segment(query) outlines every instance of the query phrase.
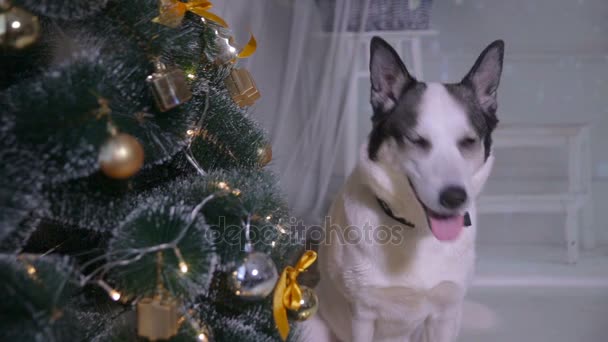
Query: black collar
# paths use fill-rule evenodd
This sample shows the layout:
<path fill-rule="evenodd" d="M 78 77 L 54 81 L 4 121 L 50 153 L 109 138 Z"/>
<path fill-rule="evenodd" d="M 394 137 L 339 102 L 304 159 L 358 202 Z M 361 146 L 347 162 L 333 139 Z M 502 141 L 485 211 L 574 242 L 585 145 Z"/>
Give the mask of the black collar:
<path fill-rule="evenodd" d="M 382 208 L 386 215 L 390 217 L 396 221 L 402 224 L 415 229 L 415 225 L 411 222 L 407 220 L 404 218 L 395 216 L 394 214 L 386 202 L 377 197 L 376 198 L 377 200 L 381 208 Z M 467 227 L 471 226 L 471 221 L 470 216 L 468 212 L 466 212 L 464 216 L 464 226 Z"/>

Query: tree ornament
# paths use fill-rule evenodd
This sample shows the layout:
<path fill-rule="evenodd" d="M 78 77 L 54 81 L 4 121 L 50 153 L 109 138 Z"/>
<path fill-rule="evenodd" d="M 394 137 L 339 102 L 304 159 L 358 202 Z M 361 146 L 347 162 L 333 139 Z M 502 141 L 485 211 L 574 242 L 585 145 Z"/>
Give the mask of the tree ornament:
<path fill-rule="evenodd" d="M 236 296 L 246 300 L 259 300 L 264 298 L 271 293 L 278 279 L 278 275 L 275 264 L 270 256 L 264 253 L 253 251 L 253 247 L 250 237 L 250 217 L 248 217 L 245 226 L 245 251 L 248 255 L 237 266 L 229 276 L 229 286 Z"/>
<path fill-rule="evenodd" d="M 261 96 L 251 75 L 246 69 L 240 68 L 234 68 L 225 80 L 225 84 L 232 98 L 241 108 L 253 105 Z"/>
<path fill-rule="evenodd" d="M 38 17 L 27 11 L 19 7 L 12 6 L 8 0 L 0 0 L 0 47 L 10 49 L 20 50 L 30 46 L 38 40 L 40 33 L 40 26 Z"/>
<path fill-rule="evenodd" d="M 147 77 L 147 81 L 150 86 L 155 99 L 156 105 L 161 112 L 165 112 L 191 99 L 192 97 L 192 93 L 183 71 L 176 67 L 169 68 L 158 59 L 155 62 L 155 72 Z"/>
<path fill-rule="evenodd" d="M 318 298 L 312 289 L 298 284 L 297 279 L 298 275 L 309 267 L 316 261 L 317 255 L 315 251 L 306 251 L 300 258 L 295 267 L 287 266 L 283 271 L 275 289 L 273 299 L 273 316 L 282 340 L 286 340 L 290 330 L 287 312 L 294 319 L 300 321 L 306 320 L 314 315 L 318 308 Z"/>
<path fill-rule="evenodd" d="M 278 274 L 275 265 L 269 255 L 261 252 L 250 252 L 236 268 L 231 274 L 229 280 L 230 286 L 233 292 L 241 298 L 248 300 L 259 300 L 264 298 L 272 292 L 278 278 Z"/>
<path fill-rule="evenodd" d="M 144 151 L 142 146 L 139 141 L 130 135 L 123 133 L 116 133 L 114 130 L 111 136 L 102 146 L 99 153 L 99 161 L 101 170 L 107 177 L 118 179 L 125 179 L 131 177 L 141 169 L 144 163 Z"/>
<path fill-rule="evenodd" d="M 220 17 L 208 11 L 213 7 L 211 1 L 205 0 L 191 0 L 187 2 L 183 2 L 178 0 L 159 0 L 159 16 L 154 18 L 152 21 L 172 28 L 178 27 L 181 23 L 187 11 L 194 13 L 202 17 L 213 21 L 223 27 L 228 27 L 227 23 Z"/>
<path fill-rule="evenodd" d="M 176 335 L 179 327 L 179 317 L 177 300 L 170 295 L 165 288 L 162 281 L 162 267 L 163 261 L 162 252 L 157 252 L 157 285 L 156 294 L 152 297 L 147 297 L 140 300 L 137 304 L 137 332 L 139 336 L 144 337 L 152 341 L 161 340 L 166 340 Z"/>
<path fill-rule="evenodd" d="M 258 163 L 263 167 L 269 164 L 272 160 L 272 147 L 270 144 L 266 144 L 265 146 L 258 148 L 257 152 L 258 158 Z"/>
<path fill-rule="evenodd" d="M 213 45 L 214 44 L 218 51 L 214 56 L 215 58 L 214 63 L 217 65 L 223 65 L 235 62 L 238 54 L 237 49 L 232 45 L 234 40 L 230 37 L 227 37 L 218 32 L 215 36 Z"/>
<path fill-rule="evenodd" d="M 139 336 L 147 338 L 152 341 L 168 339 L 177 334 L 179 317 L 176 299 L 167 294 L 162 295 L 157 295 L 151 298 L 143 298 L 137 304 L 137 332 Z"/>
<path fill-rule="evenodd" d="M 314 290 L 304 285 L 300 285 L 301 293 L 300 307 L 297 309 L 291 307 L 288 311 L 288 316 L 293 319 L 297 321 L 305 321 L 311 317 L 317 312 L 318 308 L 318 298 Z"/>

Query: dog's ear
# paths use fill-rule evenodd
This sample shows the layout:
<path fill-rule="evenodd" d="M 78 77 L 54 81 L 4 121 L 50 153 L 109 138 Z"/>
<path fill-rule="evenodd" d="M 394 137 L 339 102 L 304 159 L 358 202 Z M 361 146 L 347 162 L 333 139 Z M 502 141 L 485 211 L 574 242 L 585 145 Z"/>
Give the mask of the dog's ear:
<path fill-rule="evenodd" d="M 370 46 L 370 53 L 371 103 L 375 114 L 390 112 L 394 107 L 403 90 L 416 80 L 411 77 L 396 51 L 384 40 L 376 36 L 372 38 Z"/>
<path fill-rule="evenodd" d="M 504 42 L 501 40 L 496 40 L 487 47 L 480 55 L 472 68 L 462 81 L 463 84 L 472 87 L 481 106 L 486 114 L 492 114 L 496 112 L 497 104 L 496 97 L 497 89 L 499 85 L 503 62 L 504 52 Z"/>

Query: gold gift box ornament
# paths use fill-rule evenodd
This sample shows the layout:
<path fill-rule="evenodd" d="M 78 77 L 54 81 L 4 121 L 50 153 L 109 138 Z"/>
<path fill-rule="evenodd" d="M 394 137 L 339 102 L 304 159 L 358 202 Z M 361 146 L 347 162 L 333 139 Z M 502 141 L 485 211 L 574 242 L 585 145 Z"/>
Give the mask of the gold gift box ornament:
<path fill-rule="evenodd" d="M 179 320 L 178 307 L 176 299 L 169 296 L 157 295 L 151 298 L 144 298 L 137 303 L 137 331 L 139 336 L 144 337 L 152 341 L 163 340 L 169 339 L 177 334 L 179 325 Z"/>
<path fill-rule="evenodd" d="M 261 96 L 257 87 L 251 75 L 248 70 L 241 68 L 234 68 L 225 80 L 225 84 L 231 96 L 237 105 L 242 108 L 253 105 Z"/>

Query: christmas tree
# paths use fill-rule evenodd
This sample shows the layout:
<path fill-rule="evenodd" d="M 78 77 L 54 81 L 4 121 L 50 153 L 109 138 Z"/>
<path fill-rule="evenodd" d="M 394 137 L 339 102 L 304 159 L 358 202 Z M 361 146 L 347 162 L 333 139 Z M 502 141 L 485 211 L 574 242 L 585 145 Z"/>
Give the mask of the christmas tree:
<path fill-rule="evenodd" d="M 298 273 L 314 262 L 314 254 L 304 253 L 303 242 L 290 226 L 287 209 L 272 174 L 263 167 L 271 161 L 271 149 L 263 132 L 246 112 L 259 96 L 250 74 L 238 66 L 238 60 L 255 52 L 255 39 L 239 44 L 233 39 L 226 23 L 211 11 L 211 2 L 198 0 L 0 0 L 0 233 L 0 288 L 5 297 L 0 304 L 0 335 L 7 341 L 104 341 L 160 340 L 271 341 L 287 338 L 286 308 L 294 312 L 289 324 L 307 318 L 316 309 L 314 292 L 294 282 Z"/>

